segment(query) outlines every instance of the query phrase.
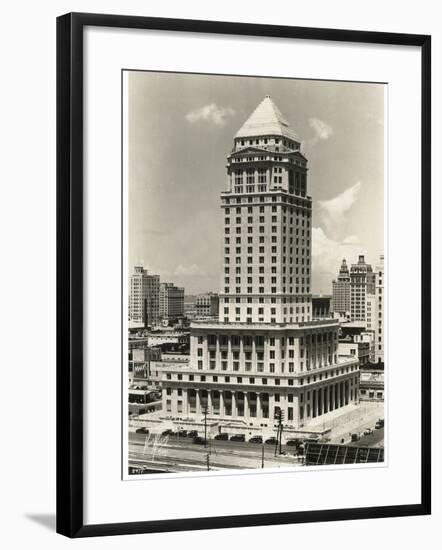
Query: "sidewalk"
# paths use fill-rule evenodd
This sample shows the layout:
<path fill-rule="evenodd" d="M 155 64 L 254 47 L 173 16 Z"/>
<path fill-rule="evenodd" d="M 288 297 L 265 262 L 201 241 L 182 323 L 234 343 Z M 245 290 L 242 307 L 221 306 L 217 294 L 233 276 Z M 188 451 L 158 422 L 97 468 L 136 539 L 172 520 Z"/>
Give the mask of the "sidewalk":
<path fill-rule="evenodd" d="M 348 406 L 345 411 L 338 409 L 327 415 L 327 419 L 321 417 L 317 417 L 306 426 L 305 429 L 320 430 L 332 429 L 326 436 L 330 438 L 332 443 L 340 443 L 343 438 L 347 444 L 351 437 L 350 434 L 360 432 L 369 427 L 374 428 L 375 422 L 380 418 L 384 418 L 384 402 L 370 402 L 364 401 L 357 405 L 352 404 Z"/>

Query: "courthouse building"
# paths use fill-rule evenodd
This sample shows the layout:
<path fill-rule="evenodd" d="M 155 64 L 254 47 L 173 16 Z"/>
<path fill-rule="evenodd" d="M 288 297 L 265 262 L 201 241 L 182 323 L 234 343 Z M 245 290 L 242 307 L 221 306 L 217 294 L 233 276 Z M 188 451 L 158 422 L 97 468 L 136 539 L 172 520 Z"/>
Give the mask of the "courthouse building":
<path fill-rule="evenodd" d="M 163 412 L 175 417 L 190 417 L 200 421 L 205 408 L 209 417 L 256 426 L 273 426 L 273 419 L 280 409 L 284 412 L 285 424 L 296 428 L 304 426 L 312 419 L 342 407 L 358 402 L 359 369 L 356 357 L 338 355 L 338 321 L 331 319 L 312 321 L 311 260 L 312 200 L 307 191 L 307 160 L 301 151 L 301 141 L 268 95 L 259 105 L 235 136 L 232 150 L 227 159 L 227 189 L 220 194 L 223 217 L 222 240 L 223 260 L 218 321 L 192 322 L 189 366 L 165 369 L 163 376 Z"/>

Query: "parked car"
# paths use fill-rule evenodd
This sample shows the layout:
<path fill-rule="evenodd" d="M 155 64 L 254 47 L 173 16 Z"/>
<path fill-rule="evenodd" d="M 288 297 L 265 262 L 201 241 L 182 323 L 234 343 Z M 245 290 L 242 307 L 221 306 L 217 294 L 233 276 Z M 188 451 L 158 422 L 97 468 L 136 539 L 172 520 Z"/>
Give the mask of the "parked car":
<path fill-rule="evenodd" d="M 274 445 L 278 442 L 277 441 L 276 437 L 271 437 L 265 440 L 265 444 Z"/>
<path fill-rule="evenodd" d="M 303 441 L 306 443 L 317 443 L 319 441 L 319 437 L 317 436 L 312 436 L 307 438 Z"/>
<path fill-rule="evenodd" d="M 149 434 L 149 429 L 145 427 L 141 427 L 136 429 L 136 433 Z"/>
<path fill-rule="evenodd" d="M 369 435 L 373 433 L 375 431 L 371 428 L 368 428 L 364 430 L 364 435 Z"/>
<path fill-rule="evenodd" d="M 230 441 L 243 442 L 245 442 L 245 435 L 243 434 L 235 434 L 230 437 Z"/>
<path fill-rule="evenodd" d="M 188 432 L 185 430 L 179 430 L 176 435 L 179 437 L 187 438 L 186 437 L 188 436 Z"/>
<path fill-rule="evenodd" d="M 169 429 L 168 429 L 164 431 L 163 431 L 161 435 L 164 436 L 169 436 L 174 435 L 174 434 L 173 430 Z"/>
<path fill-rule="evenodd" d="M 351 434 L 351 440 L 352 442 L 357 441 L 360 439 L 360 435 L 358 433 L 355 433 Z"/>
<path fill-rule="evenodd" d="M 217 440 L 228 440 L 229 438 L 228 434 L 226 433 L 220 433 L 216 435 L 215 435 L 214 439 Z"/>
<path fill-rule="evenodd" d="M 193 438 L 198 436 L 198 431 L 196 430 L 192 430 L 188 432 L 187 435 L 188 438 Z"/>
<path fill-rule="evenodd" d="M 301 443 L 301 440 L 297 439 L 290 439 L 286 441 L 286 445 L 289 446 L 294 446 L 298 447 Z"/>
<path fill-rule="evenodd" d="M 204 445 L 205 443 L 205 439 L 203 437 L 197 436 L 195 438 L 194 436 L 193 443 L 196 444 L 200 444 Z"/>
<path fill-rule="evenodd" d="M 263 443 L 263 439 L 262 436 L 254 436 L 249 439 L 250 444 L 251 443 L 256 443 L 261 444 Z"/>
<path fill-rule="evenodd" d="M 376 422 L 375 427 L 377 429 L 379 429 L 384 427 L 384 420 L 382 419 L 380 419 Z"/>

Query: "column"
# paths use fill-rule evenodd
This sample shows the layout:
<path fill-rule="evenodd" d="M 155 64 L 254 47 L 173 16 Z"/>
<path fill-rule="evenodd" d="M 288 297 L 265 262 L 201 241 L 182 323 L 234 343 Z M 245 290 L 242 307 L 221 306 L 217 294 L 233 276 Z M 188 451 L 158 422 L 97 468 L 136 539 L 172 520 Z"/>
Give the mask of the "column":
<path fill-rule="evenodd" d="M 323 411 L 325 415 L 328 411 L 328 407 L 329 391 L 329 387 L 327 386 L 326 385 L 323 389 Z"/>
<path fill-rule="evenodd" d="M 257 372 L 257 363 L 256 344 L 256 339 L 255 335 L 253 336 L 252 337 L 252 359 L 251 364 L 252 362 L 252 372 Z"/>
<path fill-rule="evenodd" d="M 189 415 L 188 414 L 188 390 L 187 388 L 183 388 L 182 391 L 182 414 L 185 416 Z"/>
<path fill-rule="evenodd" d="M 260 393 L 256 393 L 256 419 L 262 419 L 261 400 L 261 398 Z"/>
<path fill-rule="evenodd" d="M 220 337 L 219 333 L 216 337 L 216 348 L 215 346 L 216 354 L 215 359 L 216 363 L 216 367 L 218 370 L 218 366 L 220 369 L 221 363 L 220 342 Z"/>
<path fill-rule="evenodd" d="M 200 390 L 196 389 L 195 397 L 196 403 L 196 413 L 197 415 L 201 414 L 201 404 L 199 391 Z"/>
<path fill-rule="evenodd" d="M 249 418 L 250 416 L 249 400 L 249 396 L 248 392 L 244 391 L 243 393 L 244 397 L 244 418 Z"/>
<path fill-rule="evenodd" d="M 273 423 L 274 421 L 274 409 L 275 403 L 273 394 L 272 392 L 271 394 L 269 390 L 269 397 L 268 403 L 269 413 L 269 421 L 270 419 Z"/>
<path fill-rule="evenodd" d="M 212 398 L 211 389 L 207 390 L 207 410 L 208 414 L 213 414 Z"/>
<path fill-rule="evenodd" d="M 238 335 L 239 339 L 239 367 L 240 371 L 243 371 L 245 369 L 244 360 L 245 362 L 244 354 L 244 350 L 243 335 L 241 334 Z"/>
<path fill-rule="evenodd" d="M 224 396 L 223 391 L 219 391 L 219 413 L 220 417 L 223 417 L 225 413 L 224 404 Z"/>
<path fill-rule="evenodd" d="M 234 417 L 237 415 L 236 402 L 236 398 L 235 393 L 233 390 L 231 393 L 232 412 L 232 417 Z"/>

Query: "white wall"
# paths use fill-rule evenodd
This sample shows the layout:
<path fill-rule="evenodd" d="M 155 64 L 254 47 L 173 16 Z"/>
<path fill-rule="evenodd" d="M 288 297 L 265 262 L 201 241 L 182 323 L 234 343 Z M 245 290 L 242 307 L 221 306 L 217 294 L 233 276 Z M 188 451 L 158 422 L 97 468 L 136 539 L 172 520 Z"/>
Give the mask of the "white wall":
<path fill-rule="evenodd" d="M 351 548 L 356 542 L 359 548 L 386 547 L 392 543 L 404 549 L 420 547 L 425 541 L 438 538 L 442 518 L 441 497 L 441 399 L 434 403 L 434 499 L 433 517 L 421 517 L 289 526 L 138 536 L 91 540 L 75 543 L 54 534 L 55 486 L 55 29 L 55 16 L 70 11 L 106 12 L 184 18 L 206 19 L 433 34 L 433 163 L 433 182 L 441 181 L 442 30 L 438 2 L 429 0 L 393 2 L 374 0 L 365 3 L 340 0 L 333 2 L 326 0 L 259 2 L 251 0 L 212 3 L 197 0 L 157 2 L 109 0 L 105 3 L 94 0 L 31 2 L 6 2 L 2 10 L 2 71 L 0 128 L 2 139 L 1 185 L 2 195 L 0 220 L 2 240 L 1 360 L 2 372 L 1 397 L 2 416 L 1 491 L 3 505 L 1 538 L 7 548 L 40 547 L 48 550 L 78 543 L 94 547 L 133 548 L 141 543 L 163 547 L 225 548 L 229 545 L 267 548 L 278 539 L 280 544 L 301 547 Z M 434 221 L 433 260 L 435 281 L 441 277 L 441 220 Z M 433 288 L 434 338 L 441 334 L 441 284 Z M 442 190 L 439 184 L 433 194 L 434 213 L 440 211 Z M 440 369 L 435 368 L 433 387 L 442 387 Z M 28 319 L 36 324 L 27 334 L 20 328 Z M 19 355 L 20 375 L 26 368 L 26 376 L 16 377 L 16 363 Z"/>

